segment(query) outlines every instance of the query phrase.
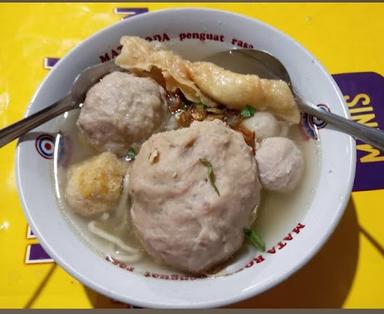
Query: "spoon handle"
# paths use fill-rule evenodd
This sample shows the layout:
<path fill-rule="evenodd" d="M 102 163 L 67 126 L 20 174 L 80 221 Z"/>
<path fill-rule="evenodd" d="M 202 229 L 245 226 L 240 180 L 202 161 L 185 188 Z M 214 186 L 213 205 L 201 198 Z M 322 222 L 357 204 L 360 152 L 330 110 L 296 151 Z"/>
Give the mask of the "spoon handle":
<path fill-rule="evenodd" d="M 0 130 L 0 148 L 29 131 L 39 126 L 49 120 L 75 107 L 71 97 L 72 96 L 68 95 L 63 98 L 55 103 L 15 123 L 11 125 Z"/>
<path fill-rule="evenodd" d="M 317 117 L 330 124 L 331 124 L 340 130 L 345 132 L 360 140 L 377 148 L 384 152 L 384 131 L 380 130 L 381 129 L 372 128 L 344 118 L 335 114 L 320 109 L 316 109 L 315 105 L 299 102 L 299 105 L 303 111 L 307 113 Z"/>

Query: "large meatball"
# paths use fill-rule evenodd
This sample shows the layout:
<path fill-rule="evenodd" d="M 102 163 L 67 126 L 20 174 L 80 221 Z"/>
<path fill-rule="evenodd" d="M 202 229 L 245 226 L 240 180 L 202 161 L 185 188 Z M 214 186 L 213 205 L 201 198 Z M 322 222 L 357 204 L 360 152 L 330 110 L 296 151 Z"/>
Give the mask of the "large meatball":
<path fill-rule="evenodd" d="M 228 259 L 239 249 L 243 242 L 243 229 L 250 226 L 260 199 L 260 185 L 255 160 L 251 150 L 240 134 L 225 126 L 223 122 L 217 120 L 209 122 L 195 122 L 188 128 L 156 134 L 144 143 L 132 167 L 130 192 L 133 203 L 131 211 L 133 223 L 138 236 L 147 252 L 152 256 L 178 269 L 193 273 L 201 273 Z"/>
<path fill-rule="evenodd" d="M 69 206 L 77 213 L 83 216 L 91 216 L 112 210 L 118 203 L 122 190 L 122 184 L 127 168 L 126 163 L 120 160 L 112 153 L 105 152 L 73 166 L 68 170 L 65 194 L 65 198 Z"/>
<path fill-rule="evenodd" d="M 265 189 L 278 192 L 290 192 L 298 185 L 302 177 L 304 168 L 304 161 L 302 153 L 292 140 L 282 137 L 272 137 L 263 140 L 256 152 L 256 158 L 262 185 Z"/>
<path fill-rule="evenodd" d="M 116 72 L 107 75 L 98 83 L 91 88 L 87 94 L 77 123 L 79 128 L 91 144 L 100 151 L 111 151 L 122 156 L 134 144 L 140 144 L 148 138 L 157 130 L 161 127 L 165 120 L 167 110 L 166 108 L 165 93 L 162 87 L 153 80 L 149 78 L 137 77 L 128 73 Z"/>

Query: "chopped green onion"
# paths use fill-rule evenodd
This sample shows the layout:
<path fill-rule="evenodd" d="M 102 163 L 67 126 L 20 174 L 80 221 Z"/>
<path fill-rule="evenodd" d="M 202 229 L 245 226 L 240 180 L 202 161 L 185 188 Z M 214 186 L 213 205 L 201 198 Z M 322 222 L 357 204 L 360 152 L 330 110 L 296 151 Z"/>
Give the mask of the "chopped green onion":
<path fill-rule="evenodd" d="M 208 168 L 208 176 L 210 183 L 218 195 L 220 196 L 220 194 L 215 184 L 215 180 L 216 180 L 212 165 L 207 159 L 199 159 L 200 163 L 204 165 L 204 166 Z"/>
<path fill-rule="evenodd" d="M 135 160 L 136 156 L 136 152 L 134 148 L 130 147 L 132 148 L 128 148 L 130 149 L 128 150 L 126 158 L 128 161 Z"/>
<path fill-rule="evenodd" d="M 246 237 L 251 243 L 254 247 L 260 251 L 264 252 L 265 250 L 265 244 L 264 242 L 259 235 L 255 231 L 251 229 L 245 228 L 244 231 L 244 233 Z"/>
<path fill-rule="evenodd" d="M 242 117 L 246 118 L 250 118 L 250 117 L 254 116 L 254 115 L 256 111 L 257 110 L 249 105 L 246 105 L 241 111 L 241 113 L 240 113 Z"/>

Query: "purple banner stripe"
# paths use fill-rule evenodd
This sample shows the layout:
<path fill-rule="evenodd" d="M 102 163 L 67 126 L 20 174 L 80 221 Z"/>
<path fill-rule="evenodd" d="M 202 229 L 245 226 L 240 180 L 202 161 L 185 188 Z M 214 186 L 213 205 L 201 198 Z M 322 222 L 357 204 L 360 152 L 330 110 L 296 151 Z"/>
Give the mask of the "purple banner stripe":
<path fill-rule="evenodd" d="M 29 239 L 36 238 L 31 228 L 30 227 L 29 225 L 28 227 L 27 238 Z"/>
<path fill-rule="evenodd" d="M 148 12 L 148 8 L 144 8 L 144 7 L 142 8 L 116 8 L 115 11 L 116 14 L 124 14 L 128 13 L 135 14 L 139 14 Z"/>
<path fill-rule="evenodd" d="M 333 75 L 343 94 L 347 105 L 348 105 L 352 120 L 370 127 L 383 129 L 384 125 L 384 79 L 380 74 L 372 72 L 359 72 L 357 73 L 350 73 Z M 358 191 L 384 189 L 384 153 L 373 147 L 360 141 L 357 141 L 357 156 L 356 175 L 353 190 Z"/>
<path fill-rule="evenodd" d="M 45 260 L 51 260 L 51 258 L 45 251 L 40 244 L 31 244 L 30 246 L 30 250 L 28 260 L 32 261 Z"/>
<path fill-rule="evenodd" d="M 57 58 L 47 57 L 44 59 L 44 67 L 48 69 L 50 69 L 61 59 Z"/>
<path fill-rule="evenodd" d="M 121 18 L 123 19 L 126 19 L 132 16 L 145 13 L 148 12 L 148 8 L 117 8 L 114 10 L 115 14 L 124 14 L 125 16 Z"/>

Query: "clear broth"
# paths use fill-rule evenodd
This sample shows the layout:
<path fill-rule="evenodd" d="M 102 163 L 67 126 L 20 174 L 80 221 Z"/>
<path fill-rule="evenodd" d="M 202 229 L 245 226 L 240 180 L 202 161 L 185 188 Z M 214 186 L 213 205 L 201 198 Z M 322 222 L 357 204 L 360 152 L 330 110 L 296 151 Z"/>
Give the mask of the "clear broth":
<path fill-rule="evenodd" d="M 254 227 L 264 240 L 268 248 L 279 242 L 297 223 L 302 221 L 310 206 L 316 188 L 320 162 L 319 146 L 317 141 L 305 139 L 299 126 L 292 126 L 288 135 L 299 147 L 303 153 L 305 161 L 305 171 L 301 182 L 295 191 L 288 194 L 274 193 L 262 191 L 261 200 Z M 82 217 L 74 213 L 67 205 L 64 198 L 64 190 L 67 167 L 71 164 L 78 163 L 98 153 L 80 136 L 76 124 L 80 110 L 74 110 L 57 119 L 60 132 L 57 137 L 56 146 L 61 148 L 55 151 L 54 162 L 54 179 L 58 202 L 65 218 L 85 243 L 102 257 L 110 256 L 124 263 L 124 258 L 119 259 L 121 253 L 114 245 L 90 232 L 87 226 L 92 219 Z M 103 228 L 109 231 L 129 245 L 140 248 L 139 243 L 129 223 L 129 211 L 128 206 L 126 212 L 118 211 L 111 213 L 109 219 L 102 222 Z M 255 253 L 254 249 L 245 243 L 242 248 L 215 276 L 226 275 L 241 269 Z M 136 263 L 132 264 L 139 273 L 149 272 L 161 274 L 171 274 L 180 273 L 169 267 L 155 261 L 141 249 L 144 257 Z M 121 223 L 122 219 L 127 221 L 126 225 Z"/>
<path fill-rule="evenodd" d="M 303 177 L 298 187 L 291 194 L 284 194 L 262 191 L 261 202 L 257 212 L 257 218 L 254 227 L 266 243 L 267 248 L 277 244 L 298 222 L 302 222 L 312 202 L 317 185 L 320 168 L 320 146 L 318 141 L 306 139 L 299 126 L 292 126 L 288 135 L 298 146 L 303 153 L 305 164 L 305 169 Z M 66 172 L 68 165 L 80 162 L 98 153 L 79 135 L 76 123 L 80 110 L 75 110 L 65 114 L 57 119 L 57 129 L 61 130 L 57 138 L 56 147 L 61 147 L 62 154 L 55 150 L 54 163 L 54 180 L 58 202 L 65 218 L 86 244 L 104 259 L 109 255 L 119 260 L 119 254 L 113 245 L 90 232 L 87 226 L 90 220 L 74 213 L 67 205 L 64 198 L 64 191 Z M 191 61 L 208 60 L 212 53 L 234 48 L 224 43 L 209 42 L 209 49 L 196 49 L 196 41 L 184 41 L 180 43 L 176 39 L 160 45 L 164 47 L 173 50 Z M 246 243 L 242 247 L 232 259 L 226 262 L 214 276 L 224 276 L 242 269 L 256 253 L 255 249 Z M 109 219 L 103 222 L 103 227 L 111 231 L 129 245 L 140 247 L 139 243 L 129 224 L 115 228 L 125 213 L 112 213 Z M 132 264 L 137 272 L 143 273 L 148 272 L 160 274 L 183 274 L 176 270 L 156 261 L 142 250 L 144 256 L 139 262 Z M 216 58 L 215 63 L 238 73 L 250 73 L 249 64 L 234 63 L 225 58 L 221 59 Z"/>

